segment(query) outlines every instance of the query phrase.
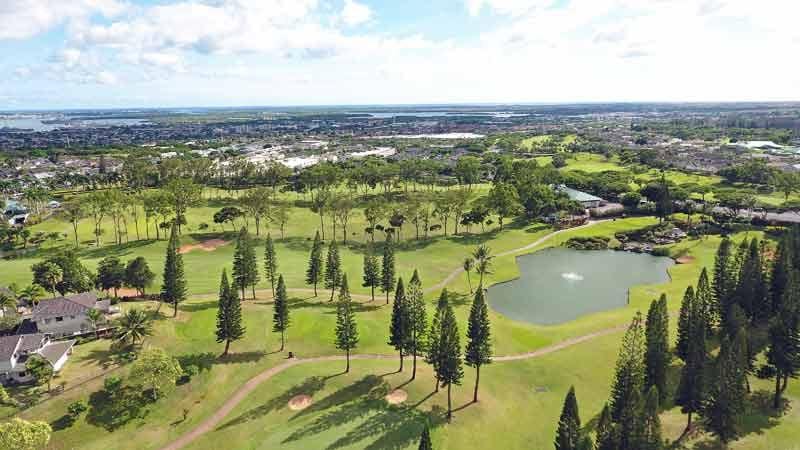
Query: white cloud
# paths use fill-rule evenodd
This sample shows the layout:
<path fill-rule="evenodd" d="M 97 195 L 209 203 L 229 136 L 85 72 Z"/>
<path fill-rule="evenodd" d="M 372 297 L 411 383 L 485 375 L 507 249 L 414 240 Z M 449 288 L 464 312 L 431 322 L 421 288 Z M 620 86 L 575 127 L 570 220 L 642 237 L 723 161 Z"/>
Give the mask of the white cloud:
<path fill-rule="evenodd" d="M 114 73 L 107 71 L 101 71 L 96 74 L 95 79 L 97 83 L 108 85 L 112 85 L 117 84 L 118 80 L 116 75 Z"/>
<path fill-rule="evenodd" d="M 555 0 L 465 0 L 465 4 L 468 11 L 471 16 L 478 16 L 485 8 L 499 14 L 514 16 L 518 16 L 531 11 L 542 8 L 551 6 Z"/>
<path fill-rule="evenodd" d="M 344 6 L 341 13 L 341 20 L 348 26 L 355 26 L 369 21 L 372 17 L 373 13 L 371 9 L 366 5 L 353 0 L 345 0 Z"/>
<path fill-rule="evenodd" d="M 108 17 L 112 17 L 122 12 L 125 8 L 125 4 L 118 0 L 1 0 L 0 5 L 0 40 L 9 39 L 22 39 L 34 36 L 51 28 L 70 21 L 87 19 L 94 14 L 98 14 Z"/>

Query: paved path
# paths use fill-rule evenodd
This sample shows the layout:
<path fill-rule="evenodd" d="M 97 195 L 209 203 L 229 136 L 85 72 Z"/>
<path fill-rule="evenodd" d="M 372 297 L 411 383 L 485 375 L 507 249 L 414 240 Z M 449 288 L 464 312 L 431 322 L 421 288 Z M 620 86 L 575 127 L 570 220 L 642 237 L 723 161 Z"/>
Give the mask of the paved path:
<path fill-rule="evenodd" d="M 293 358 L 260 373 L 249 380 L 243 385 L 213 414 L 196 427 L 161 450 L 176 450 L 184 447 L 199 437 L 211 431 L 240 403 L 261 384 L 282 372 L 297 365 L 329 361 L 345 361 L 345 356 L 338 355 L 307 358 Z M 626 330 L 627 325 L 622 325 L 573 338 L 530 352 L 512 355 L 494 357 L 493 360 L 498 362 L 522 360 L 540 357 L 590 340 Z M 567 231 L 591 226 L 602 221 L 594 221 L 578 227 L 553 232 L 525 246 L 500 253 L 496 256 L 504 256 L 528 250 L 536 247 L 554 236 Z M 395 359 L 397 355 L 363 354 L 351 355 L 351 360 L 384 360 Z M 450 283 L 453 279 L 463 272 L 463 268 L 459 268 L 450 273 L 444 280 L 430 287 L 426 291 L 438 290 Z M 290 289 L 294 291 L 314 291 L 309 289 Z"/>
<path fill-rule="evenodd" d="M 345 361 L 345 356 L 341 355 L 306 358 L 297 358 L 289 359 L 282 363 L 266 370 L 253 377 L 242 386 L 213 414 L 196 427 L 162 449 L 163 450 L 177 450 L 183 448 L 199 437 L 211 431 L 220 424 L 230 412 L 261 384 L 278 374 L 292 367 L 311 363 L 331 361 Z M 628 327 L 624 325 L 606 329 L 560 342 L 531 352 L 513 355 L 493 357 L 493 361 L 498 362 L 523 360 L 541 357 L 593 339 L 623 331 Z M 398 357 L 394 355 L 366 354 L 351 355 L 351 360 L 394 360 Z"/>

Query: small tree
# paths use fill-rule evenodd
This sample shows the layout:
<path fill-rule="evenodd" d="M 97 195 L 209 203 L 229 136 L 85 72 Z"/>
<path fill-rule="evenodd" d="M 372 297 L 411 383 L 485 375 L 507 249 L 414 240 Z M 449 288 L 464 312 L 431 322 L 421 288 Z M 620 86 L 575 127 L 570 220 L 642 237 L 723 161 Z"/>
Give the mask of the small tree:
<path fill-rule="evenodd" d="M 182 257 L 178 250 L 180 246 L 178 236 L 177 225 L 173 224 L 167 248 L 165 262 L 161 292 L 161 297 L 162 301 L 173 304 L 173 317 L 177 317 L 177 308 L 179 303 L 185 300 L 186 296 L 186 282 L 184 276 L 184 269 Z"/>
<path fill-rule="evenodd" d="M 146 289 L 152 285 L 155 275 L 150 269 L 146 259 L 140 256 L 128 262 L 125 271 L 125 280 L 124 284 L 129 287 L 136 289 L 140 295 L 145 295 Z"/>
<path fill-rule="evenodd" d="M 285 334 L 290 324 L 288 301 L 288 297 L 284 280 L 283 275 L 279 275 L 278 279 L 277 290 L 274 300 L 273 327 L 273 332 L 281 332 L 281 346 L 279 351 L 283 352 L 285 345 Z"/>
<path fill-rule="evenodd" d="M 114 256 L 109 256 L 104 258 L 98 263 L 96 283 L 99 288 L 107 292 L 113 288 L 114 293 L 114 297 L 118 297 L 118 289 L 123 286 L 125 279 L 125 266 L 120 260 L 120 259 Z"/>
<path fill-rule="evenodd" d="M 241 305 L 237 294 L 231 287 L 229 283 L 226 271 L 223 268 L 219 291 L 219 296 L 217 316 L 216 341 L 219 343 L 225 342 L 225 348 L 221 356 L 227 356 L 231 342 L 238 340 L 244 337 L 245 329 L 242 324 Z"/>
<path fill-rule="evenodd" d="M 474 259 L 469 256 L 464 259 L 463 264 L 463 269 L 467 277 L 470 295 L 473 291 L 472 289 L 471 282 L 470 273 L 474 267 Z"/>
<path fill-rule="evenodd" d="M 661 429 L 661 425 L 659 415 L 659 392 L 657 386 L 651 386 L 647 392 L 642 417 L 643 420 L 641 442 L 639 444 L 638 450 L 662 450 L 664 446 Z"/>
<path fill-rule="evenodd" d="M 371 291 L 371 301 L 375 301 L 375 289 L 379 284 L 381 280 L 380 268 L 379 266 L 377 257 L 369 249 L 364 255 L 363 266 L 363 287 L 369 287 Z"/>
<path fill-rule="evenodd" d="M 98 338 L 98 324 L 104 319 L 104 315 L 100 310 L 92 308 L 87 311 L 86 316 L 92 327 L 95 332 L 95 337 Z"/>
<path fill-rule="evenodd" d="M 325 288 L 331 290 L 330 299 L 329 301 L 333 301 L 334 295 L 336 290 L 340 285 L 342 276 L 343 276 L 341 265 L 341 260 L 336 242 L 332 240 L 329 246 L 326 260 L 325 273 Z"/>
<path fill-rule="evenodd" d="M 133 384 L 150 391 L 153 400 L 157 400 L 160 393 L 164 392 L 174 387 L 176 382 L 183 372 L 179 363 L 176 359 L 170 356 L 161 348 L 153 347 L 142 351 L 131 366 L 129 377 Z"/>
<path fill-rule="evenodd" d="M 322 242 L 321 240 L 319 231 L 316 231 L 309 259 L 308 266 L 306 273 L 306 283 L 313 285 L 315 298 L 317 295 L 317 285 L 323 278 Z"/>
<path fill-rule="evenodd" d="M 267 278 L 270 282 L 273 297 L 275 297 L 275 285 L 277 277 L 278 262 L 271 234 L 268 233 L 267 236 L 265 246 L 264 260 L 265 272 Z"/>
<path fill-rule="evenodd" d="M 356 348 L 359 340 L 356 321 L 351 299 L 346 274 L 342 278 L 337 305 L 336 334 L 336 348 L 340 350 L 344 350 L 346 355 L 346 374 L 350 370 L 350 351 Z"/>
<path fill-rule="evenodd" d="M 141 342 L 147 336 L 152 335 L 152 324 L 146 313 L 142 310 L 138 309 L 130 309 L 124 313 L 122 317 L 118 320 L 118 325 L 116 329 L 116 340 L 125 344 L 135 345 L 137 342 Z"/>
<path fill-rule="evenodd" d="M 480 367 L 491 362 L 492 351 L 491 342 L 490 324 L 488 314 L 488 308 L 484 296 L 483 288 L 479 288 L 476 292 L 470 311 L 468 322 L 467 340 L 468 340 L 465 352 L 465 359 L 467 365 L 476 369 L 476 377 L 473 398 L 473 402 L 478 402 L 478 389 L 480 378 Z"/>
<path fill-rule="evenodd" d="M 41 421 L 30 422 L 16 417 L 7 422 L 0 423 L 0 448 L 4 449 L 25 450 L 38 450 L 46 447 L 51 438 L 52 430 L 51 426 L 47 422 Z"/>
<path fill-rule="evenodd" d="M 35 354 L 28 358 L 25 364 L 26 371 L 32 376 L 38 385 L 47 384 L 48 388 L 48 393 L 51 389 L 51 382 L 54 375 L 54 369 L 51 363 L 47 359 L 37 354 Z"/>
<path fill-rule="evenodd" d="M 56 264 L 49 261 L 43 261 L 30 266 L 33 273 L 33 282 L 41 286 L 53 295 L 54 299 L 56 296 L 56 288 L 63 278 L 63 270 Z"/>
<path fill-rule="evenodd" d="M 395 283 L 395 263 L 394 246 L 391 233 L 387 233 L 383 251 L 383 257 L 381 269 L 381 289 L 386 295 L 386 304 L 389 304 L 389 293 L 394 289 Z"/>

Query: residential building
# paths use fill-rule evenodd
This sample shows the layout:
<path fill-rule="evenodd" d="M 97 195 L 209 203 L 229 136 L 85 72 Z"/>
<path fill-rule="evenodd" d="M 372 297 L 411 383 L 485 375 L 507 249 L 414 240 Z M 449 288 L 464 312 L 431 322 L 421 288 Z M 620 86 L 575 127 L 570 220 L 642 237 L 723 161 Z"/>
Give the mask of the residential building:
<path fill-rule="evenodd" d="M 56 298 L 48 300 L 43 300 L 36 305 L 27 319 L 35 328 L 36 332 L 48 334 L 53 337 L 59 337 L 79 335 L 93 331 L 92 324 L 88 317 L 88 312 L 92 309 L 98 310 L 105 314 L 112 312 L 112 308 L 109 300 L 98 300 L 96 294 L 89 292 Z"/>
<path fill-rule="evenodd" d="M 54 372 L 58 372 L 63 366 L 72 352 L 75 340 L 53 342 L 48 335 L 40 333 L 33 334 L 6 336 L 0 337 L 0 384 L 13 384 L 30 382 L 34 379 L 27 370 L 26 363 L 31 356 L 40 355 L 52 365 Z"/>

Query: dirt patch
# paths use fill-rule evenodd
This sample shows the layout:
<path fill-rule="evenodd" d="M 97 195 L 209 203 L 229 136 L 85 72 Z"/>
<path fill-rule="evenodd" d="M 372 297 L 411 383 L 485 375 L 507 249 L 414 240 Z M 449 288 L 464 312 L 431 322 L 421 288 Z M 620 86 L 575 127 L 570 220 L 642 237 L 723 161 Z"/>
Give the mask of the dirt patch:
<path fill-rule="evenodd" d="M 682 256 L 678 258 L 675 260 L 677 264 L 689 264 L 693 262 L 694 262 L 695 258 L 694 256 L 690 256 L 686 255 L 688 256 Z"/>
<path fill-rule="evenodd" d="M 385 400 L 390 404 L 400 404 L 406 401 L 408 397 L 407 392 L 401 389 L 395 389 L 385 396 Z"/>
<path fill-rule="evenodd" d="M 297 411 L 302 410 L 307 408 L 313 403 L 312 397 L 302 394 L 293 397 L 289 400 L 288 405 L 289 409 L 293 411 Z"/>
<path fill-rule="evenodd" d="M 135 289 L 131 288 L 121 288 L 117 290 L 117 292 L 118 296 L 122 298 L 123 297 L 131 297 L 129 298 L 137 297 L 139 296 L 139 292 Z"/>
<path fill-rule="evenodd" d="M 230 242 L 220 239 L 213 239 L 205 241 L 195 244 L 187 244 L 180 247 L 178 252 L 181 254 L 184 254 L 194 250 L 201 250 L 209 252 L 215 250 L 220 247 L 228 244 Z"/>

